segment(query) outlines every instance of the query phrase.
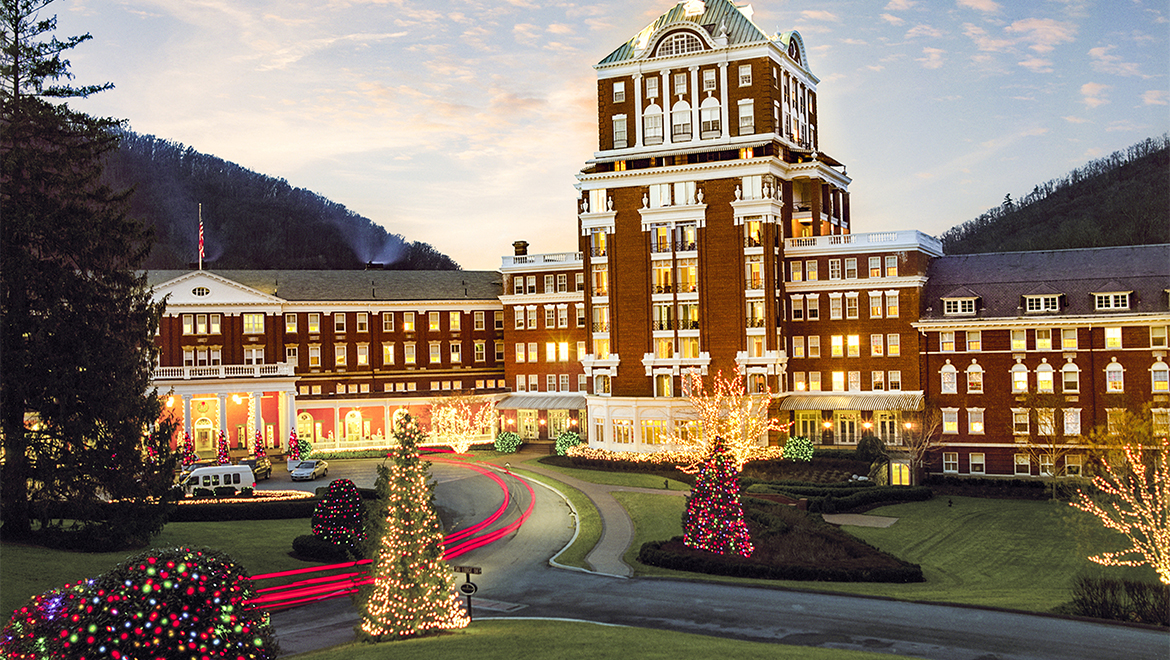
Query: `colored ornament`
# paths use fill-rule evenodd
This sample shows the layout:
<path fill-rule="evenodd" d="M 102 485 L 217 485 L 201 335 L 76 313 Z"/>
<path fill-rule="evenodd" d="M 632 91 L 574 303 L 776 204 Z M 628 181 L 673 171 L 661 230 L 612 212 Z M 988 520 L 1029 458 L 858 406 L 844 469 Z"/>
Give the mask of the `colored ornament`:
<path fill-rule="evenodd" d="M 699 468 L 695 484 L 687 501 L 687 508 L 683 518 L 684 543 L 689 547 L 720 554 L 737 554 L 748 558 L 754 550 L 749 531 L 744 520 L 738 480 L 738 471 L 735 461 L 720 437 L 714 440 L 712 452 Z"/>

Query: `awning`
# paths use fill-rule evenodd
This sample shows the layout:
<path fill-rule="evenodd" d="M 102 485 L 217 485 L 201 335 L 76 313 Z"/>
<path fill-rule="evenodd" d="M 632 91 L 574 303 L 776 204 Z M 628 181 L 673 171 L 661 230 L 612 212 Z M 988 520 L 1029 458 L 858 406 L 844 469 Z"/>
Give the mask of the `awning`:
<path fill-rule="evenodd" d="M 854 410 L 863 411 L 904 410 L 922 410 L 924 397 L 921 391 L 912 392 L 876 392 L 852 394 L 834 393 L 811 393 L 788 395 L 780 399 L 779 410 Z"/>
<path fill-rule="evenodd" d="M 497 409 L 530 409 L 539 410 L 584 409 L 586 405 L 585 395 L 581 394 L 550 394 L 541 393 L 537 394 L 513 394 L 506 397 L 497 404 Z"/>

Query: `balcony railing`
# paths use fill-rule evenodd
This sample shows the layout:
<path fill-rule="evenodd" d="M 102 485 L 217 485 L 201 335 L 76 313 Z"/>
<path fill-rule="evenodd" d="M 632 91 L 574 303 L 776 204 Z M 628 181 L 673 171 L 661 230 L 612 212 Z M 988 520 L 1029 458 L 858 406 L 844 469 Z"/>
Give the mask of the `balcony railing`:
<path fill-rule="evenodd" d="M 672 320 L 658 320 L 652 322 L 652 330 L 671 330 L 675 328 L 675 322 Z"/>
<path fill-rule="evenodd" d="M 697 249 L 696 242 L 692 241 L 680 241 L 675 241 L 675 251 L 679 252 L 694 251 Z"/>
<path fill-rule="evenodd" d="M 181 380 L 204 379 L 247 378 L 272 377 L 288 377 L 294 375 L 294 365 L 289 363 L 276 363 L 274 364 L 197 366 L 174 367 L 159 367 L 154 370 L 153 376 L 154 380 Z"/>
<path fill-rule="evenodd" d="M 602 256 L 607 256 L 607 248 L 603 247 L 598 247 L 594 246 L 590 248 L 590 252 L 591 256 L 597 257 Z"/>
<path fill-rule="evenodd" d="M 665 285 L 656 285 L 652 287 L 652 293 L 672 293 L 674 289 L 673 285 L 667 284 Z"/>
<path fill-rule="evenodd" d="M 667 240 L 663 240 L 659 241 L 651 241 L 650 250 L 653 253 L 669 253 L 672 249 L 672 243 Z"/>
<path fill-rule="evenodd" d="M 504 256 L 502 267 L 506 268 L 511 266 L 528 265 L 555 264 L 562 264 L 583 261 L 583 256 L 581 252 L 563 252 L 561 253 L 555 253 L 527 255 Z"/>
<path fill-rule="evenodd" d="M 766 323 L 765 319 L 761 318 L 752 318 L 750 317 L 745 320 L 746 327 L 751 328 L 761 328 L 765 327 Z"/>
<path fill-rule="evenodd" d="M 593 332 L 609 332 L 609 322 L 594 322 L 592 325 Z"/>

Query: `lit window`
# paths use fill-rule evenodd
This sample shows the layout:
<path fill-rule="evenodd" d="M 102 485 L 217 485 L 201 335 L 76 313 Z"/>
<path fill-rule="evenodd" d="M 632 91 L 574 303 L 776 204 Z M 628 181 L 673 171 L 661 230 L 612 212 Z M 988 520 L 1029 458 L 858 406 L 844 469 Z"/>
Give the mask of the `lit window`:
<path fill-rule="evenodd" d="M 805 346 L 804 337 L 800 336 L 794 336 L 792 339 L 792 357 L 797 358 L 801 358 L 805 357 Z"/>
<path fill-rule="evenodd" d="M 942 432 L 949 435 L 958 433 L 958 409 L 942 409 Z"/>
<path fill-rule="evenodd" d="M 343 345 L 339 346 L 335 346 L 335 366 L 345 366 L 347 359 L 347 347 Z"/>
<path fill-rule="evenodd" d="M 874 278 L 881 277 L 881 257 L 874 256 L 869 258 L 868 262 L 869 266 L 869 277 Z"/>
<path fill-rule="evenodd" d="M 894 291 L 886 292 L 886 316 L 889 318 L 897 318 L 899 315 L 899 297 L 898 292 Z"/>
<path fill-rule="evenodd" d="M 809 260 L 805 262 L 805 273 L 807 281 L 816 281 L 818 278 L 817 271 L 818 273 L 817 260 Z"/>
<path fill-rule="evenodd" d="M 449 347 L 450 362 L 456 364 L 461 363 L 461 352 L 462 344 L 458 342 L 450 342 Z"/>
<path fill-rule="evenodd" d="M 395 362 L 395 356 L 394 343 L 383 343 L 382 359 L 383 365 L 393 365 Z"/>
<path fill-rule="evenodd" d="M 1160 357 L 1151 368 L 1152 391 L 1156 393 L 1165 393 L 1170 391 L 1170 368 Z"/>
<path fill-rule="evenodd" d="M 967 408 L 968 426 L 968 434 L 981 435 L 985 433 L 984 420 L 984 410 L 980 408 Z"/>
<path fill-rule="evenodd" d="M 449 313 L 449 330 L 453 332 L 457 332 L 461 330 L 461 319 L 462 315 L 461 312 L 453 311 Z M 359 320 L 359 332 L 361 331 L 360 326 L 360 317 Z"/>
<path fill-rule="evenodd" d="M 940 332 L 940 352 L 955 352 L 955 333 L 953 332 Z"/>
<path fill-rule="evenodd" d="M 832 387 L 835 392 L 845 391 L 845 373 L 841 371 L 834 371 L 832 374 Z"/>
<path fill-rule="evenodd" d="M 441 347 L 441 343 L 437 342 L 430 342 L 428 346 L 429 350 L 429 363 L 434 364 L 441 363 L 442 359 Z"/>
<path fill-rule="evenodd" d="M 1035 338 L 1036 350 L 1045 351 L 1052 349 L 1052 333 L 1051 329 L 1035 329 Z"/>
<path fill-rule="evenodd" d="M 1016 351 L 1022 351 L 1026 350 L 1027 343 L 1026 342 L 1026 330 L 1011 330 L 1011 350 Z"/>
<path fill-rule="evenodd" d="M 183 335 L 189 335 L 194 334 L 194 316 L 190 314 L 184 314 L 182 317 Z"/>
<path fill-rule="evenodd" d="M 943 452 L 943 473 L 958 473 L 958 454 L 955 452 Z"/>
<path fill-rule="evenodd" d="M 1028 369 L 1022 364 L 1015 364 L 1011 371 L 1012 393 L 1018 393 L 1028 392 Z"/>
<path fill-rule="evenodd" d="M 1054 372 L 1052 366 L 1045 363 L 1038 366 L 1036 371 L 1037 373 L 1037 391 L 1041 393 L 1050 393 L 1054 392 Z"/>
<path fill-rule="evenodd" d="M 209 330 L 210 334 L 220 334 L 221 330 L 221 315 L 217 313 L 210 315 L 210 326 Z"/>
<path fill-rule="evenodd" d="M 1062 350 L 1076 350 L 1078 346 L 1077 329 L 1072 328 L 1061 329 L 1061 346 Z"/>
<path fill-rule="evenodd" d="M 288 333 L 297 333 L 297 317 L 295 313 L 285 314 L 285 331 Z"/>
<path fill-rule="evenodd" d="M 847 356 L 852 357 L 856 357 L 860 356 L 860 344 L 859 335 L 847 335 Z"/>
<path fill-rule="evenodd" d="M 885 268 L 887 277 L 898 277 L 898 260 L 897 256 L 892 255 L 885 257 Z"/>
<path fill-rule="evenodd" d="M 476 341 L 474 344 L 474 362 L 486 362 L 486 341 Z"/>
<path fill-rule="evenodd" d="M 884 338 L 882 334 L 870 334 L 871 356 L 880 357 L 884 355 Z"/>
<path fill-rule="evenodd" d="M 428 329 L 433 332 L 441 330 L 441 317 L 439 312 L 428 312 Z"/>
<path fill-rule="evenodd" d="M 890 357 L 898 357 L 900 354 L 900 334 L 887 334 L 887 355 Z"/>
<path fill-rule="evenodd" d="M 1104 329 L 1105 337 L 1105 349 L 1118 349 L 1122 348 L 1122 329 L 1119 327 L 1108 327 Z"/>
<path fill-rule="evenodd" d="M 244 334 L 264 334 L 264 321 L 265 315 L 256 313 L 245 313 L 243 316 L 243 330 Z"/>
<path fill-rule="evenodd" d="M 981 331 L 967 331 L 966 336 L 966 350 L 970 352 L 977 352 L 982 350 L 981 339 Z"/>
<path fill-rule="evenodd" d="M 810 392 L 821 392 L 821 374 L 818 370 L 813 372 L 809 372 L 808 377 L 808 388 Z"/>
<path fill-rule="evenodd" d="M 842 357 L 844 354 L 844 337 L 840 335 L 833 335 L 831 338 L 831 357 Z"/>
<path fill-rule="evenodd" d="M 321 367 L 321 356 L 320 347 L 316 346 L 311 346 L 309 349 L 309 367 Z"/>
<path fill-rule="evenodd" d="M 869 314 L 869 318 L 881 318 L 883 310 L 882 295 L 880 292 L 869 292 L 869 305 L 870 309 Z"/>
<path fill-rule="evenodd" d="M 1113 393 L 1124 392 L 1124 369 L 1120 364 L 1115 361 L 1107 365 L 1105 370 L 1106 374 L 1106 391 Z"/>
<path fill-rule="evenodd" d="M 308 316 L 308 331 L 311 333 L 320 333 L 320 314 L 316 313 L 310 313 Z"/>
<path fill-rule="evenodd" d="M 415 312 L 403 312 L 403 330 L 408 333 L 415 331 Z"/>
<path fill-rule="evenodd" d="M 967 379 L 967 393 L 976 394 L 983 394 L 983 369 L 976 364 L 972 364 L 966 371 Z"/>
<path fill-rule="evenodd" d="M 802 262 L 798 261 L 791 261 L 789 265 L 790 267 L 790 281 L 795 282 L 799 282 L 803 280 Z"/>
<path fill-rule="evenodd" d="M 416 347 L 414 343 L 406 343 L 404 346 L 404 364 L 411 365 L 416 364 Z"/>
<path fill-rule="evenodd" d="M 357 364 L 360 366 L 365 366 L 369 364 L 369 347 L 365 344 L 361 344 L 357 346 Z"/>
<path fill-rule="evenodd" d="M 1167 326 L 1152 326 L 1150 329 L 1150 348 L 1167 348 Z"/>

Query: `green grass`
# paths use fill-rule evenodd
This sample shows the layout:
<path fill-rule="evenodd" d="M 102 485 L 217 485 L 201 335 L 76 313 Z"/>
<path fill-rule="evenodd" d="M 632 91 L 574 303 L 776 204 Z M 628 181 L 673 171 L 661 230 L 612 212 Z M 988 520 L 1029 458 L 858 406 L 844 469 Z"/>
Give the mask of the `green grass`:
<path fill-rule="evenodd" d="M 570 477 L 591 483 L 606 485 L 680 491 L 690 490 L 690 485 L 673 479 L 665 479 L 670 488 L 663 488 L 664 478 L 656 475 L 628 472 L 609 472 L 598 470 L 571 468 L 547 464 L 539 463 L 542 468 L 556 471 Z"/>
<path fill-rule="evenodd" d="M 391 657 L 397 660 L 425 660 L 453 658 L 473 658 L 477 660 L 513 660 L 517 658 L 539 658 L 551 660 L 676 660 L 680 658 L 736 658 L 740 660 L 900 660 L 907 656 L 749 642 L 675 632 L 578 622 L 538 620 L 495 620 L 474 622 L 470 627 L 436 636 L 374 644 L 352 644 L 294 656 L 298 660 L 380 660 Z"/>
<path fill-rule="evenodd" d="M 193 546 L 214 548 L 226 552 L 252 575 L 304 567 L 312 565 L 288 556 L 295 536 L 311 533 L 309 519 L 169 523 L 152 543 L 150 547 Z M 0 546 L 0 562 L 3 566 L 0 576 L 0 615 L 6 623 L 13 611 L 24 604 L 31 596 L 106 572 L 128 557 L 137 554 L 140 550 L 103 553 L 85 553 L 54 550 L 38 547 L 5 543 Z"/>
<path fill-rule="evenodd" d="M 602 531 L 602 525 L 599 512 L 590 499 L 581 491 L 561 482 L 525 470 L 513 469 L 512 472 L 554 487 L 568 499 L 577 513 L 578 532 L 571 546 L 556 558 L 557 562 L 565 565 L 588 569 L 589 567 L 584 557 L 596 546 L 600 539 Z"/>
<path fill-rule="evenodd" d="M 639 568 L 638 573 L 642 575 L 641 564 L 635 562 L 641 547 L 646 542 L 671 538 L 682 534 L 682 517 L 686 504 L 685 498 L 677 496 L 615 491 L 611 493 L 626 510 L 634 522 L 634 539 L 623 558 L 628 565 Z M 691 575 L 687 573 L 671 571 L 674 575 Z"/>

